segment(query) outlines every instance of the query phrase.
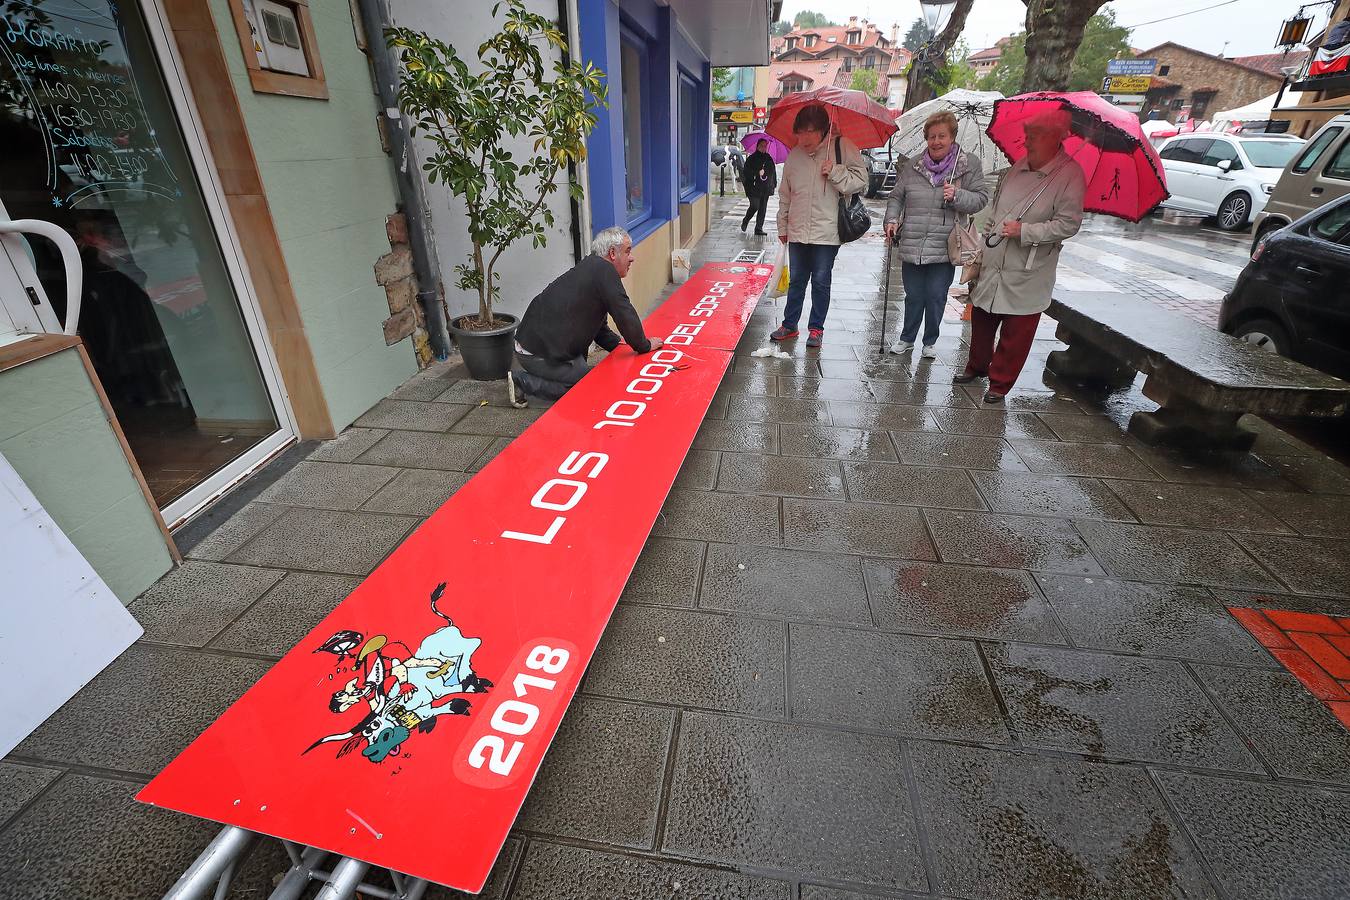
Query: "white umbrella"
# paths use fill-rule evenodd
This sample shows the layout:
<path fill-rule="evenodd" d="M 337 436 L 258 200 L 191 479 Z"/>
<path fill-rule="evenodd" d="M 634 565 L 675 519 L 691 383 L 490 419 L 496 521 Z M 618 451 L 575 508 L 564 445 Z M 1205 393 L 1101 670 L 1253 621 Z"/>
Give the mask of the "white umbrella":
<path fill-rule="evenodd" d="M 898 131 L 891 139 L 890 148 L 893 157 L 912 158 L 925 151 L 926 145 L 923 130 L 924 123 L 933 114 L 943 111 L 950 111 L 956 116 L 958 124 L 956 139 L 961 148 L 979 159 L 986 173 L 1001 171 L 1010 167 L 1011 163 L 988 136 L 986 130 L 992 117 L 994 101 L 1002 99 L 1004 95 L 995 91 L 974 91 L 966 89 L 955 89 L 937 98 L 920 104 L 905 112 L 897 121 Z"/>

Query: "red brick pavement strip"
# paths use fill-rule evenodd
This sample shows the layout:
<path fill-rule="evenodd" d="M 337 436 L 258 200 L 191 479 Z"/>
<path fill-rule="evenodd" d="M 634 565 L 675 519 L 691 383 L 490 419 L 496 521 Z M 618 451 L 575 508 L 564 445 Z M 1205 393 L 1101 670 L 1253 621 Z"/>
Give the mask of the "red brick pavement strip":
<path fill-rule="evenodd" d="M 1350 619 L 1282 610 L 1229 607 L 1229 611 L 1263 646 L 1350 730 L 1350 626 Z"/>

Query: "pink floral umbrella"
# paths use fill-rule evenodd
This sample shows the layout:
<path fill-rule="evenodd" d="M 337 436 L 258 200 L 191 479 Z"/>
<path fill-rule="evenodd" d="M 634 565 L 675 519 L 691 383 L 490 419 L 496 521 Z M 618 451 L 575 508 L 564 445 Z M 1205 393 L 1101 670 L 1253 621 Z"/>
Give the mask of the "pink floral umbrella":
<path fill-rule="evenodd" d="M 748 133 L 741 140 L 742 147 L 749 153 L 756 152 L 759 141 L 763 140 L 768 142 L 767 152 L 776 164 L 784 163 L 791 149 L 773 136 L 761 131 Z"/>
<path fill-rule="evenodd" d="M 1035 92 L 995 101 L 993 114 L 987 133 L 1014 163 L 1027 156 L 1022 125 L 1055 109 L 1067 109 L 1071 115 L 1071 133 L 1064 143 L 1064 149 L 1084 171 L 1087 183 L 1084 210 L 1138 222 L 1170 196 L 1161 162 L 1134 115 L 1110 104 L 1097 94 L 1089 92 Z"/>

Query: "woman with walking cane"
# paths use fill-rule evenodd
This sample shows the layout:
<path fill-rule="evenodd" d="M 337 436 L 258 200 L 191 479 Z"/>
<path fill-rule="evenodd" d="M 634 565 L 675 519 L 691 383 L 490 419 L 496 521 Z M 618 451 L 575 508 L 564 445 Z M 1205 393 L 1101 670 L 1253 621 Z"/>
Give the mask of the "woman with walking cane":
<path fill-rule="evenodd" d="M 921 323 L 924 327 L 922 357 L 936 357 L 935 345 L 955 269 L 949 250 L 949 238 L 960 216 L 971 216 L 987 205 L 989 198 L 979 158 L 963 151 L 956 142 L 957 118 L 948 110 L 931 115 L 923 125 L 927 152 L 901 165 L 896 184 L 889 196 L 884 222 L 888 241 L 898 239 L 905 296 L 904 318 L 900 338 L 890 347 L 892 353 L 906 353 L 913 349 Z"/>

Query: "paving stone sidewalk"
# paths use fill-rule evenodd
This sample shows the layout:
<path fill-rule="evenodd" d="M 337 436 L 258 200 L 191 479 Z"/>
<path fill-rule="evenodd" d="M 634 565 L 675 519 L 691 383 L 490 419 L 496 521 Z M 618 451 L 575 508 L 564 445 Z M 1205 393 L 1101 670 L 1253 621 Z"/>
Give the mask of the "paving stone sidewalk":
<path fill-rule="evenodd" d="M 949 383 L 965 354 L 962 323 L 946 322 L 936 361 L 877 356 L 883 247 L 874 234 L 840 253 L 825 347 L 783 360 L 750 357 L 776 323 L 782 301 L 757 311 L 484 895 L 496 900 L 988 898 L 1340 898 L 1350 882 L 1350 731 L 1227 611 L 1231 607 L 1350 617 L 1350 472 L 1267 425 L 1251 455 L 1195 457 L 1148 449 L 1122 431 L 1131 411 L 1152 406 L 1137 390 L 1098 395 L 1043 377 L 1044 356 L 1057 346 L 1048 323 L 1005 411 L 982 408 L 978 390 Z M 334 441 L 299 447 L 182 536 L 188 561 L 131 605 L 147 635 L 0 765 L 0 899 L 159 897 L 211 838 L 212 825 L 133 804 L 131 795 L 542 410 L 510 410 L 500 386 L 468 382 L 457 367 L 439 367 L 415 377 Z M 741 235 L 728 197 L 695 262 L 765 246 Z M 285 859 L 270 847 L 253 856 L 232 897 L 265 897 Z M 446 833 L 467 825 L 445 810 Z"/>

